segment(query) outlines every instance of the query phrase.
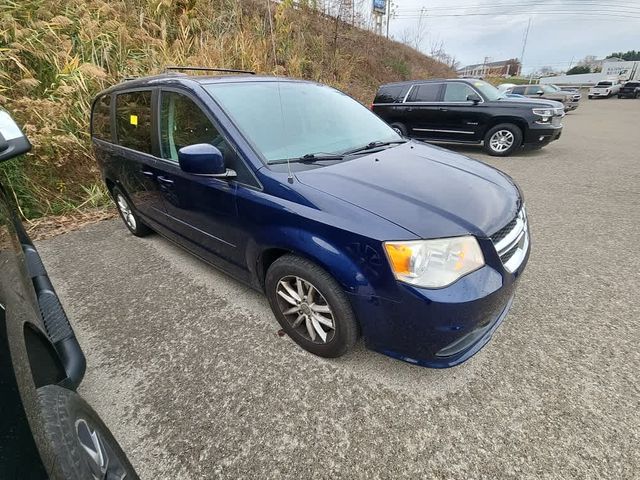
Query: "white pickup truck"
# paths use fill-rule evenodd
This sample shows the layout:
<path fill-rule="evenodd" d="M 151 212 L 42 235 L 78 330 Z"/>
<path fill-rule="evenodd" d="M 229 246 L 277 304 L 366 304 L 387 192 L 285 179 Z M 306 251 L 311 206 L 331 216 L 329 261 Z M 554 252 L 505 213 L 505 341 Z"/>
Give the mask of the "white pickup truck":
<path fill-rule="evenodd" d="M 594 86 L 589 89 L 588 96 L 589 99 L 600 97 L 608 98 L 609 97 L 615 95 L 620 91 L 621 85 L 617 80 L 607 80 L 605 81 L 601 81 Z"/>

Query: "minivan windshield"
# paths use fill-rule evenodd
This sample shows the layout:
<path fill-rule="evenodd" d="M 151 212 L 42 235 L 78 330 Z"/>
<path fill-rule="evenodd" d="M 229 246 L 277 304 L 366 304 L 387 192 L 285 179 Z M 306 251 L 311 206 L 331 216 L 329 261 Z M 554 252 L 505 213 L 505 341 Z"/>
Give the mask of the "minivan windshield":
<path fill-rule="evenodd" d="M 472 83 L 475 88 L 480 91 L 485 98 L 489 101 L 494 101 L 505 97 L 505 94 L 490 84 L 484 81 L 477 80 Z"/>
<path fill-rule="evenodd" d="M 403 142 L 402 138 L 378 117 L 358 102 L 345 94 L 327 86 L 310 83 L 274 80 L 267 81 L 210 84 L 204 86 L 261 155 L 267 163 L 278 163 L 283 160 L 314 156 L 320 159 L 322 155 L 340 154 L 365 147 L 373 142 Z"/>

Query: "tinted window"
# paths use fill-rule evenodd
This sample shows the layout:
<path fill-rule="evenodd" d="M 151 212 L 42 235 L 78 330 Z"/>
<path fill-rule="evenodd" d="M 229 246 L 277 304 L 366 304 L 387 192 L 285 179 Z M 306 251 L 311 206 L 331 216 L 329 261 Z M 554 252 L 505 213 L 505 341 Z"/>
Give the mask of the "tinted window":
<path fill-rule="evenodd" d="M 379 118 L 361 104 L 343 93 L 327 86 L 303 82 L 279 81 L 264 81 L 205 85 L 205 89 L 211 94 L 267 162 L 301 157 L 307 154 L 339 153 L 364 146 L 373 141 L 402 141 L 401 137 Z"/>
<path fill-rule="evenodd" d="M 106 140 L 111 141 L 112 139 L 110 115 L 110 102 L 111 98 L 109 94 L 101 97 L 95 102 L 93 111 L 92 122 L 93 120 L 92 128 L 92 132 L 95 137 Z"/>
<path fill-rule="evenodd" d="M 151 153 L 152 149 L 151 130 L 151 91 L 139 91 L 137 92 L 124 93 L 116 95 L 116 118 L 117 140 L 120 145 L 145 153 Z"/>
<path fill-rule="evenodd" d="M 640 86 L 640 83 L 634 82 L 630 82 L 623 86 L 628 87 L 635 88 Z"/>
<path fill-rule="evenodd" d="M 446 85 L 445 89 L 444 100 L 446 102 L 463 102 L 467 101 L 467 96 L 471 95 L 478 96 L 478 95 L 471 87 L 464 83 L 453 82 Z"/>
<path fill-rule="evenodd" d="M 409 87 L 402 85 L 396 86 L 384 86 L 380 88 L 376 97 L 373 103 L 395 103 L 402 102 L 407 91 Z"/>
<path fill-rule="evenodd" d="M 520 86 L 518 87 L 514 87 L 511 91 L 511 93 L 523 95 L 525 92 L 525 87 Z"/>
<path fill-rule="evenodd" d="M 530 86 L 526 87 L 526 95 L 536 95 L 537 93 L 538 92 L 542 90 L 543 89 L 539 86 L 537 85 L 533 86 Z"/>
<path fill-rule="evenodd" d="M 161 141 L 162 157 L 172 161 L 178 162 L 178 151 L 183 147 L 196 144 L 207 143 L 217 147 L 223 155 L 226 167 L 235 170 L 237 174 L 236 180 L 245 183 L 255 183 L 248 169 L 201 109 L 189 98 L 179 93 L 164 91 L 161 96 Z"/>
<path fill-rule="evenodd" d="M 439 94 L 442 84 L 431 83 L 429 84 L 424 84 L 415 86 L 413 90 L 412 97 L 412 101 L 421 102 L 433 102 L 438 100 Z"/>

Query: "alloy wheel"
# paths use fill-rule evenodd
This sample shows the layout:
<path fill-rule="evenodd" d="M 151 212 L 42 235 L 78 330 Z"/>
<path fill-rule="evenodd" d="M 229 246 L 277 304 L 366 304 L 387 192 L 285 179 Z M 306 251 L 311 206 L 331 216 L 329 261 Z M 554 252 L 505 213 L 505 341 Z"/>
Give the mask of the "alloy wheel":
<path fill-rule="evenodd" d="M 280 279 L 276 288 L 280 310 L 287 321 L 294 330 L 304 338 L 314 343 L 321 344 L 329 343 L 335 335 L 335 323 L 332 310 L 325 298 L 315 286 L 302 278 L 295 276 L 287 276 Z"/>
<path fill-rule="evenodd" d="M 127 474 L 126 470 L 114 453 L 104 441 L 98 430 L 91 428 L 85 419 L 80 418 L 76 422 L 76 433 L 78 441 L 83 451 L 93 480 L 123 480 L 127 478 Z"/>
<path fill-rule="evenodd" d="M 127 201 L 123 196 L 123 195 L 118 193 L 117 195 L 116 202 L 119 210 L 123 218 L 127 224 L 132 230 L 136 230 L 137 224 L 135 217 L 133 214 L 132 210 Z"/>
<path fill-rule="evenodd" d="M 513 144 L 515 139 L 513 134 L 510 130 L 502 129 L 504 130 L 499 130 L 492 135 L 489 141 L 490 146 L 493 151 L 498 152 L 504 152 L 511 148 Z"/>

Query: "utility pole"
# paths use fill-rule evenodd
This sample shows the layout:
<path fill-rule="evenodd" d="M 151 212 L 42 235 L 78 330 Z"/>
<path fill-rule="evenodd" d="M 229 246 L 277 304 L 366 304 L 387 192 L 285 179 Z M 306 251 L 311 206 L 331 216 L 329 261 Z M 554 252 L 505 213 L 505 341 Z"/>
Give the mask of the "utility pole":
<path fill-rule="evenodd" d="M 387 9 L 386 10 L 386 21 L 387 19 L 386 26 L 386 37 L 388 40 L 389 36 L 390 22 L 391 17 L 391 13 L 392 1 L 391 0 L 387 0 L 386 5 Z"/>
<path fill-rule="evenodd" d="M 531 16 L 528 21 L 528 24 L 525 33 L 523 41 L 523 44 L 520 59 L 520 68 L 518 74 L 519 75 L 523 74 L 522 73 L 524 56 L 528 39 L 528 36 L 531 24 Z"/>

